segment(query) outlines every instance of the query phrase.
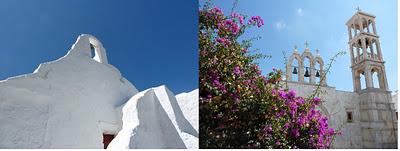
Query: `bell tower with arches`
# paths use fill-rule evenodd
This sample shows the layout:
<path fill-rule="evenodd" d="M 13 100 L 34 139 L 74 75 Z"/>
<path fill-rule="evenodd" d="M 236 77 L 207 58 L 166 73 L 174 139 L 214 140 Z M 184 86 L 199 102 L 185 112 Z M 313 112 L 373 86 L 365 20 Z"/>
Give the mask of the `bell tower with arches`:
<path fill-rule="evenodd" d="M 354 92 L 359 92 L 362 90 L 375 88 L 376 89 L 380 89 L 388 92 L 388 87 L 385 70 L 384 63 L 382 55 L 380 42 L 379 37 L 376 30 L 375 17 L 374 15 L 368 14 L 358 9 L 357 11 L 350 19 L 346 24 L 348 29 L 349 41 L 349 47 L 351 59 L 351 65 L 353 82 L 353 86 Z"/>
<path fill-rule="evenodd" d="M 295 82 L 301 84 L 319 85 L 323 86 L 327 86 L 323 60 L 319 54 L 319 50 L 317 48 L 315 57 L 310 50 L 308 46 L 308 43 L 306 41 L 305 46 L 305 50 L 300 54 L 297 49 L 297 46 L 295 46 L 294 50 L 287 63 L 286 64 L 286 80 L 291 82 Z"/>
<path fill-rule="evenodd" d="M 348 31 L 349 40 L 348 42 L 349 46 L 354 92 L 358 94 L 359 106 L 359 117 L 361 133 L 361 140 L 362 148 L 397 148 L 397 121 L 387 81 L 384 63 L 378 34 L 376 29 L 375 16 L 367 13 L 363 12 L 358 8 L 356 13 L 348 20 L 346 24 Z"/>

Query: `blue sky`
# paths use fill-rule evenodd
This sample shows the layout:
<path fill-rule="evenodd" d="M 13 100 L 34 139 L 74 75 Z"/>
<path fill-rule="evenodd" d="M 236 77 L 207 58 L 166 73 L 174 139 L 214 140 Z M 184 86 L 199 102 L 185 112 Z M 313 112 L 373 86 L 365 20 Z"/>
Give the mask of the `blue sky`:
<path fill-rule="evenodd" d="M 271 59 L 258 60 L 264 74 L 270 72 L 273 67 L 284 69 L 284 61 L 282 51 L 286 51 L 289 56 L 293 51 L 294 46 L 297 45 L 301 54 L 305 48 L 304 44 L 306 40 L 309 44 L 309 47 L 314 54 L 316 49 L 319 49 L 320 53 L 326 64 L 333 55 L 340 51 L 347 51 L 346 55 L 339 58 L 334 64 L 328 77 L 328 85 L 333 86 L 340 90 L 353 91 L 350 64 L 350 54 L 348 48 L 348 37 L 347 28 L 345 24 L 356 11 L 357 6 L 363 11 L 372 14 L 376 16 L 376 22 L 377 32 L 380 37 L 381 49 L 385 61 L 386 73 L 390 90 L 397 90 L 397 15 L 396 0 L 381 1 L 373 0 L 338 0 L 332 1 L 310 0 L 281 0 L 277 1 L 255 0 L 239 0 L 235 10 L 240 13 L 250 16 L 259 15 L 264 19 L 265 25 L 259 29 L 252 29 L 243 36 L 248 37 L 261 36 L 260 40 L 254 41 L 253 45 L 253 49 L 260 49 L 255 52 L 272 55 Z M 230 1 L 214 0 L 214 5 L 222 8 L 226 14 L 230 12 L 235 1 Z M 204 4 L 205 0 L 201 0 L 200 5 Z"/>
<path fill-rule="evenodd" d="M 40 63 L 54 60 L 64 56 L 81 33 L 87 33 L 96 36 L 103 44 L 107 51 L 109 63 L 118 68 L 124 76 L 140 90 L 163 84 L 167 85 L 174 93 L 193 90 L 198 87 L 197 18 L 198 2 L 193 0 L 176 0 L 172 1 L 156 0 L 127 1 L 83 0 L 66 0 L 62 1 L 44 0 L 37 1 L 7 0 L 1 0 L 0 5 L 0 81 L 9 77 L 33 72 Z"/>

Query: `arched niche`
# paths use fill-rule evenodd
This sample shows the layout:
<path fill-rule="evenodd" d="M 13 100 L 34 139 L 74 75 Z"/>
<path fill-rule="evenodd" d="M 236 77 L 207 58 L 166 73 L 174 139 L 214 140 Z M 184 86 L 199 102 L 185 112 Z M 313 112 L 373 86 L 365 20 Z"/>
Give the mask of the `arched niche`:
<path fill-rule="evenodd" d="M 93 59 L 101 63 L 109 64 L 108 63 L 108 62 L 106 54 L 105 49 L 100 41 L 95 37 L 91 35 L 87 34 L 83 34 L 82 36 L 85 36 L 83 37 L 88 38 L 89 44 L 90 46 L 91 56 L 94 56 Z M 96 54 L 91 54 L 94 52 Z"/>
<path fill-rule="evenodd" d="M 362 56 L 363 52 L 362 47 L 362 40 L 363 39 L 359 38 L 357 40 L 357 47 L 359 48 L 358 51 L 359 56 Z"/>
<path fill-rule="evenodd" d="M 370 45 L 372 54 L 373 57 L 371 58 L 375 59 L 379 59 L 378 55 L 378 51 L 377 40 L 376 38 L 372 38 L 371 41 Z"/>
<path fill-rule="evenodd" d="M 383 83 L 384 80 L 382 74 L 382 70 L 378 67 L 371 67 L 371 72 L 372 84 L 374 85 L 371 85 L 375 88 L 385 89 L 385 87 Z"/>
<path fill-rule="evenodd" d="M 87 34 L 83 34 L 78 37 L 76 42 L 75 43 L 72 47 L 69 55 L 75 55 L 89 57 L 96 61 L 104 64 L 108 64 L 108 61 L 105 48 L 103 46 L 99 40 L 95 37 L 91 35 Z"/>
<path fill-rule="evenodd" d="M 355 77 L 354 75 L 355 79 L 354 78 L 355 85 L 354 83 L 356 91 L 359 91 L 365 89 L 366 87 L 365 71 L 363 70 L 357 70 L 355 73 Z"/>
<path fill-rule="evenodd" d="M 368 29 L 368 32 L 372 34 L 373 34 L 373 25 L 372 24 L 373 22 L 370 18 L 368 21 L 368 27 L 367 25 Z"/>
<path fill-rule="evenodd" d="M 353 24 L 351 24 L 351 29 L 352 31 L 350 32 L 354 33 L 351 35 L 354 35 L 352 38 L 356 37 L 357 33 L 357 30 L 355 25 Z"/>
<path fill-rule="evenodd" d="M 309 83 L 314 83 L 314 81 L 315 75 L 313 75 L 315 71 L 314 70 L 314 58 L 310 51 L 306 51 L 302 54 L 301 58 L 303 62 L 303 66 L 302 70 L 305 72 L 301 72 L 303 73 L 298 76 L 302 76 L 304 80 L 304 82 Z M 308 69 L 308 71 L 309 77 L 304 77 Z"/>
<path fill-rule="evenodd" d="M 357 53 L 357 48 L 353 42 L 351 45 L 351 47 L 354 61 L 355 60 L 356 60 L 357 56 L 358 58 Z M 355 62 L 356 62 L 356 61 L 355 61 Z"/>
<path fill-rule="evenodd" d="M 299 82 L 300 80 L 298 75 L 299 71 L 300 60 L 299 62 L 298 58 L 294 58 L 292 62 L 292 66 L 290 74 L 291 74 L 292 78 L 292 79 L 290 80 Z M 298 73 L 295 73 L 296 72 Z"/>
<path fill-rule="evenodd" d="M 359 79 L 360 85 L 360 90 L 366 89 L 367 88 L 365 72 L 364 71 L 360 71 L 359 73 L 360 81 Z"/>
<path fill-rule="evenodd" d="M 371 39 L 369 38 L 365 38 L 365 43 L 366 47 L 367 57 L 372 58 L 372 54 L 373 52 L 371 48 Z"/>
<path fill-rule="evenodd" d="M 297 71 L 297 77 L 296 81 L 301 82 L 302 82 L 303 79 L 301 78 L 300 73 L 302 72 L 301 69 L 303 67 L 303 63 L 301 57 L 298 53 L 297 54 L 296 52 L 291 55 L 287 64 L 286 75 L 287 75 L 287 79 L 288 81 L 292 81 L 293 79 L 293 74 L 294 76 L 293 71 L 295 67 Z M 297 66 L 293 64 L 295 63 L 293 62 L 297 62 Z"/>
<path fill-rule="evenodd" d="M 324 63 L 321 57 L 319 56 L 318 56 L 314 58 L 314 62 L 313 62 L 315 70 L 315 75 L 314 73 L 315 79 L 315 81 L 318 83 L 325 84 L 324 81 L 326 81 L 326 76 L 325 79 L 322 80 L 322 79 L 324 75 Z M 318 71 L 319 77 L 315 76 L 317 75 L 317 71 Z"/>

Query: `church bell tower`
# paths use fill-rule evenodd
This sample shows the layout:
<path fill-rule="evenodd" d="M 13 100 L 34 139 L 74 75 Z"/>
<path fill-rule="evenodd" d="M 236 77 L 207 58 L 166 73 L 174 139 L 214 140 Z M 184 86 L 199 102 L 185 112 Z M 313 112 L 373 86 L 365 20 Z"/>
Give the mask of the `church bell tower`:
<path fill-rule="evenodd" d="M 363 89 L 367 89 L 376 88 L 387 91 L 388 87 L 386 76 L 385 68 L 380 45 L 379 37 L 376 30 L 375 16 L 370 14 L 365 13 L 358 9 L 358 11 L 351 18 L 346 24 L 348 28 L 349 40 L 349 47 L 351 58 L 351 63 L 353 82 L 354 91 L 357 92 L 361 91 Z M 361 88 L 361 76 L 364 76 L 365 82 L 365 88 Z M 377 75 L 377 78 L 379 85 L 374 85 L 373 75 Z"/>
<path fill-rule="evenodd" d="M 361 11 L 359 8 L 357 11 L 346 23 L 348 29 L 349 39 L 348 43 L 351 59 L 351 64 L 354 92 L 359 93 L 359 106 L 361 135 L 363 148 L 397 148 L 397 120 L 395 115 L 394 104 L 390 101 L 392 100 L 388 86 L 383 58 L 378 34 L 376 29 L 375 16 Z M 365 86 L 361 86 L 363 81 Z"/>

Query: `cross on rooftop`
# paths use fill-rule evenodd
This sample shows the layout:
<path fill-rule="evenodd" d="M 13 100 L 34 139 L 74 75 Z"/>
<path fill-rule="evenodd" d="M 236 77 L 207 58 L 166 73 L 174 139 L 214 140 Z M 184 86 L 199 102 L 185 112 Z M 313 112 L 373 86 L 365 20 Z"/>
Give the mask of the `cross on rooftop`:
<path fill-rule="evenodd" d="M 356 9 L 358 12 L 362 10 L 360 9 L 358 5 Z"/>
<path fill-rule="evenodd" d="M 305 44 L 306 48 L 308 48 L 309 43 L 306 41 Z"/>

